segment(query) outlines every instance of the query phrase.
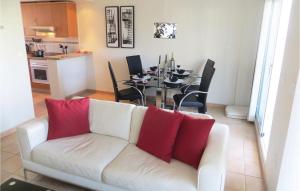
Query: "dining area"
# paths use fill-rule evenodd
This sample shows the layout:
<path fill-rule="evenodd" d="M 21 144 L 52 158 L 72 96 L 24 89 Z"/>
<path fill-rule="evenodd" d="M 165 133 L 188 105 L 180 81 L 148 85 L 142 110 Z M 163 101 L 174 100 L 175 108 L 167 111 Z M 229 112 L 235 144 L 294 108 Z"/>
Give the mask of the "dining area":
<path fill-rule="evenodd" d="M 215 62 L 208 58 L 199 71 L 192 70 L 187 68 L 183 68 L 180 64 L 175 64 L 175 60 L 173 54 L 169 60 L 167 54 L 162 62 L 162 56 L 158 56 L 158 63 L 149 67 L 144 67 L 141 59 L 141 55 L 126 56 L 126 63 L 129 71 L 128 78 L 124 79 L 117 79 L 112 62 L 108 61 L 108 67 L 113 86 L 114 93 L 116 102 L 127 101 L 135 103 L 142 106 L 155 105 L 159 108 L 175 110 L 179 111 L 187 107 L 196 109 L 200 113 L 207 113 L 207 105 L 206 101 L 209 92 L 209 88 L 215 72 Z"/>

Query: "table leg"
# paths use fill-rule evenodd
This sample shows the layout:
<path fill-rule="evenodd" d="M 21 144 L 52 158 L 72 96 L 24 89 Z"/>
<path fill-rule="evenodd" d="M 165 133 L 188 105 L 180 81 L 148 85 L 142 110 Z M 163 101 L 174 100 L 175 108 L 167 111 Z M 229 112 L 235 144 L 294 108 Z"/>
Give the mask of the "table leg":
<path fill-rule="evenodd" d="M 164 107 L 162 108 L 166 108 L 167 102 L 167 88 L 164 88 L 164 97 L 163 101 L 164 103 Z"/>
<path fill-rule="evenodd" d="M 163 103 L 162 102 L 162 89 L 160 88 L 156 88 L 156 107 L 161 108 Z"/>

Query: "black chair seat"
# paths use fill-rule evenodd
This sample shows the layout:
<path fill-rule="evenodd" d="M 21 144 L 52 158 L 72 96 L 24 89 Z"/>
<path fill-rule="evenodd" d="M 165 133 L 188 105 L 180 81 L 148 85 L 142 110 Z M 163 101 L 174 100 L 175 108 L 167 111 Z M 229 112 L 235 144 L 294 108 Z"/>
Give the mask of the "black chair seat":
<path fill-rule="evenodd" d="M 140 94 L 136 89 L 132 88 L 127 88 L 125 89 L 119 90 L 119 93 L 120 99 L 124 100 L 128 100 L 133 101 L 137 99 L 141 99 L 142 98 Z"/>
<path fill-rule="evenodd" d="M 203 107 L 204 105 L 203 103 L 199 102 L 199 99 L 197 95 L 191 95 L 187 97 L 183 102 L 181 106 L 186 107 Z M 186 94 L 175 94 L 173 97 L 174 100 L 177 106 L 178 106 L 180 102 L 185 95 Z"/>
<path fill-rule="evenodd" d="M 189 93 L 191 91 L 199 90 L 199 85 L 192 85 L 190 86 L 185 86 L 181 88 L 181 92 L 184 93 Z M 189 91 L 185 92 L 187 88 L 189 89 L 187 90 Z"/>

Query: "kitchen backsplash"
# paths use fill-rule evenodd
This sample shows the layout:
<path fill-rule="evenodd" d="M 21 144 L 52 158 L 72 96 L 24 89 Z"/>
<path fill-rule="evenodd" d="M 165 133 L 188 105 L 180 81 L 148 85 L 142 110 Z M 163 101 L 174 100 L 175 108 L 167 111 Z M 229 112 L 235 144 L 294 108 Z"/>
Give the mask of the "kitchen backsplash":
<path fill-rule="evenodd" d="M 38 49 L 42 49 L 46 52 L 53 53 L 62 53 L 62 49 L 60 48 L 60 44 L 62 44 L 64 46 L 68 46 L 68 53 L 77 51 L 78 49 L 79 51 L 79 44 L 77 39 L 69 38 L 41 38 L 42 40 L 42 42 L 33 42 L 33 39 L 30 37 L 26 37 L 25 41 L 27 45 L 30 45 L 30 51 L 34 51 Z M 35 38 L 37 38 L 36 36 Z"/>

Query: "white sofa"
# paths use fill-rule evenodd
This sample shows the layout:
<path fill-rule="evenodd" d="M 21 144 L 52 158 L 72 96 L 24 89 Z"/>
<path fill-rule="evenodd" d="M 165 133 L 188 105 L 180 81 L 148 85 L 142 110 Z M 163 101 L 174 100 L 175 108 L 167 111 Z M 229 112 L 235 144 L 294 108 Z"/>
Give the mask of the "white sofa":
<path fill-rule="evenodd" d="M 109 191 L 211 191 L 220 191 L 224 189 L 227 140 L 228 138 L 228 127 L 219 123 L 215 123 L 209 136 L 208 144 L 199 165 L 198 170 L 192 167 L 174 159 L 167 163 L 136 147 L 136 143 L 138 138 L 141 125 L 145 112 L 147 108 L 129 104 L 95 100 L 91 99 L 89 116 L 91 133 L 77 136 L 58 139 L 47 141 L 48 123 L 47 117 L 32 120 L 17 127 L 17 132 L 24 170 L 25 169 L 32 171 L 57 179 L 94 190 Z M 198 114 L 190 114 L 195 116 L 206 117 L 211 116 Z"/>

